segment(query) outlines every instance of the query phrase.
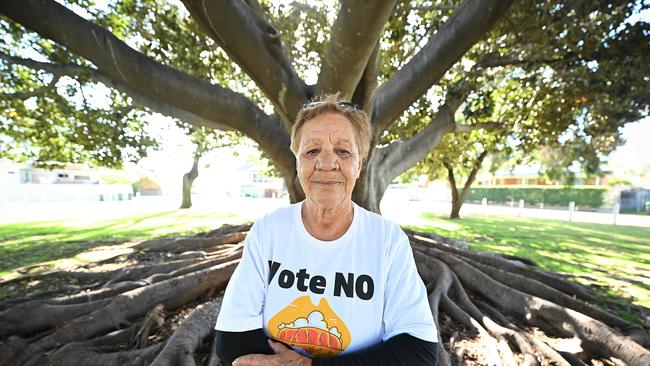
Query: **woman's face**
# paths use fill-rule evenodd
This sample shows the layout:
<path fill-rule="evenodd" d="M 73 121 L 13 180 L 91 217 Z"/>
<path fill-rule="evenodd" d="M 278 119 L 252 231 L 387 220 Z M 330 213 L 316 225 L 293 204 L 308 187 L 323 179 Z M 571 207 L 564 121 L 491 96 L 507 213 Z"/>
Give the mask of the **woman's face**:
<path fill-rule="evenodd" d="M 322 208 L 334 208 L 346 201 L 350 201 L 353 188 L 361 170 L 361 161 L 355 131 L 351 122 L 343 115 L 336 113 L 326 113 L 317 116 L 303 124 L 299 131 L 297 158 L 297 170 L 300 181 L 307 198 L 318 204 Z"/>

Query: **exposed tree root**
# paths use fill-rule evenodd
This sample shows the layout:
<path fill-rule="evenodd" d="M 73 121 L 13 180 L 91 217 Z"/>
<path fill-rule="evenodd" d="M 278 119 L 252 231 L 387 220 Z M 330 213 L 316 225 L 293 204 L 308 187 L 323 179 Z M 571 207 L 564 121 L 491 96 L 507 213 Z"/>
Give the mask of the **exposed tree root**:
<path fill-rule="evenodd" d="M 13 298 L 0 302 L 0 312 L 6 310 L 19 304 L 25 303 L 53 296 L 60 296 L 64 297 L 69 295 L 61 295 L 65 293 L 68 294 L 82 292 L 90 290 L 98 287 L 100 283 L 91 283 L 91 284 L 83 286 L 70 285 L 66 284 L 62 285 L 55 289 L 43 292 L 39 292 L 37 296 L 31 295 L 21 297 Z"/>
<path fill-rule="evenodd" d="M 464 286 L 482 295 L 493 303 L 533 325 L 544 327 L 552 327 L 557 330 L 579 337 L 584 342 L 593 344 L 592 349 L 601 351 L 604 357 L 612 355 L 632 365 L 650 365 L 650 352 L 628 338 L 620 335 L 602 323 L 576 311 L 560 306 L 551 302 L 519 291 L 503 285 L 461 259 L 442 252 L 432 253 L 449 265 L 460 278 Z"/>
<path fill-rule="evenodd" d="M 137 331 L 131 338 L 131 343 L 136 348 L 140 349 L 148 346 L 149 341 L 148 340 L 149 336 L 163 325 L 165 320 L 164 307 L 162 304 L 158 304 L 147 314 L 138 327 Z"/>
<path fill-rule="evenodd" d="M 156 344 L 143 349 L 138 349 L 108 353 L 99 352 L 97 349 L 85 343 L 75 342 L 64 346 L 52 354 L 47 357 L 46 362 L 51 365 L 83 365 L 106 366 L 141 365 L 149 365 L 163 347 L 163 343 Z M 34 359 L 27 364 L 30 365 L 42 365 L 45 363 L 40 363 L 45 359 Z"/>
<path fill-rule="evenodd" d="M 87 303 L 60 306 L 41 303 L 35 301 L 17 305 L 0 313 L 0 337 L 2 337 L 14 334 L 21 335 L 27 335 L 36 333 L 51 328 L 89 313 L 105 306 L 111 301 L 109 300 L 100 300 Z"/>
<path fill-rule="evenodd" d="M 457 248 L 453 246 L 442 244 L 419 237 L 411 237 L 411 242 L 415 244 L 420 244 L 426 247 L 434 245 L 436 249 L 444 251 L 454 255 L 473 260 L 476 262 L 499 268 L 511 272 L 522 275 L 528 278 L 537 280 L 560 291 L 584 300 L 593 300 L 593 296 L 589 290 L 584 287 L 561 278 L 559 275 L 544 271 L 534 267 L 529 267 L 519 261 L 506 259 L 493 253 L 477 252 Z"/>
<path fill-rule="evenodd" d="M 168 341 L 165 347 L 152 363 L 152 366 L 184 366 L 195 365 L 194 361 L 193 354 L 201 340 L 208 336 L 212 331 L 221 306 L 221 297 L 211 303 L 195 311 L 191 316 L 184 320 Z"/>
<path fill-rule="evenodd" d="M 179 253 L 191 250 L 201 250 L 209 248 L 214 248 L 223 244 L 231 244 L 238 243 L 244 240 L 247 232 L 232 232 L 222 236 L 214 237 L 196 237 L 182 238 L 174 240 L 164 239 L 166 240 L 156 239 L 141 243 L 136 246 L 139 250 L 156 251 L 161 251 L 175 253 Z"/>
<path fill-rule="evenodd" d="M 634 329 L 638 327 L 614 315 L 593 307 L 583 302 L 554 289 L 536 280 L 528 278 L 518 274 L 509 273 L 500 269 L 478 263 L 468 259 L 467 262 L 499 282 L 518 290 L 528 293 L 553 302 L 559 305 L 564 306 L 583 313 L 614 327 L 622 329 Z"/>
<path fill-rule="evenodd" d="M 446 265 L 434 258 L 429 257 L 419 252 L 415 252 L 416 263 L 420 275 L 426 283 L 429 295 L 428 298 L 433 317 L 436 323 L 438 340 L 442 341 L 441 331 L 442 327 L 439 320 L 439 305 L 442 295 L 446 294 L 451 284 L 451 273 Z M 451 356 L 439 341 L 439 364 L 442 366 L 451 366 Z"/>
<path fill-rule="evenodd" d="M 119 270 L 100 271 L 101 266 L 84 271 L 62 271 L 24 276 L 11 282 L 13 286 L 33 280 L 44 281 L 75 279 L 78 293 L 70 294 L 64 286 L 40 296 L 38 301 L 29 296 L 2 302 L 4 309 L 0 314 L 0 365 L 63 365 L 76 364 L 109 365 L 217 365 L 213 327 L 222 301 L 219 294 L 229 279 L 243 252 L 242 241 L 251 225 L 228 226 L 194 237 L 155 239 L 135 245 L 137 251 L 121 258 L 131 264 Z M 650 365 L 650 352 L 642 346 L 648 341 L 647 329 L 630 323 L 602 309 L 590 305 L 582 300 L 593 299 L 592 292 L 560 275 L 541 270 L 525 258 L 470 251 L 466 243 L 433 235 L 408 231 L 418 270 L 427 287 L 429 304 L 438 328 L 440 366 L 472 364 L 491 365 L 639 365 Z"/>
<path fill-rule="evenodd" d="M 67 323 L 65 327 L 58 329 L 53 333 L 29 345 L 25 351 L 18 357 L 18 361 L 25 361 L 32 356 L 70 342 L 86 340 L 101 333 L 114 329 L 123 324 L 128 324 L 133 319 L 143 315 L 150 309 L 159 303 L 164 304 L 166 308 L 173 309 L 190 301 L 212 287 L 224 287 L 238 262 L 233 261 L 224 264 L 160 282 L 143 288 L 139 288 L 116 296 L 105 306 Z"/>

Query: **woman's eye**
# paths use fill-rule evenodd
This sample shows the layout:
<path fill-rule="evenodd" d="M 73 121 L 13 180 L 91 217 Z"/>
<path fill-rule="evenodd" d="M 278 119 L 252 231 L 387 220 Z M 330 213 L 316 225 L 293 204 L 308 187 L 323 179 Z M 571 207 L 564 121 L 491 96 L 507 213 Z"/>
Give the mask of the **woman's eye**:
<path fill-rule="evenodd" d="M 337 153 L 341 156 L 349 156 L 350 154 L 350 152 L 346 150 L 338 150 Z"/>
<path fill-rule="evenodd" d="M 313 156 L 317 154 L 318 152 L 318 150 L 316 149 L 311 149 L 313 150 L 308 150 L 306 154 L 308 156 Z"/>

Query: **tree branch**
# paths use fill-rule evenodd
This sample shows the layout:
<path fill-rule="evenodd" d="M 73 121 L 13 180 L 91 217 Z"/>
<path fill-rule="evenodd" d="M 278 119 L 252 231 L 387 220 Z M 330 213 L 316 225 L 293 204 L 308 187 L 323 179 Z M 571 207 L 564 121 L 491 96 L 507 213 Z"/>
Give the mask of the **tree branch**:
<path fill-rule="evenodd" d="M 447 160 L 443 160 L 442 163 L 445 168 L 446 168 L 448 175 L 448 183 L 449 181 L 452 197 L 452 202 L 458 202 L 460 198 L 457 186 L 454 172 L 453 167 Z"/>
<path fill-rule="evenodd" d="M 466 198 L 468 192 L 471 187 L 484 160 L 488 153 L 487 147 L 479 156 L 476 160 L 468 177 L 460 194 L 460 198 L 461 202 L 464 202 Z"/>
<path fill-rule="evenodd" d="M 249 7 L 254 12 L 259 15 L 259 16 L 264 17 L 264 11 L 261 5 L 258 0 L 243 0 Z"/>
<path fill-rule="evenodd" d="M 464 133 L 473 131 L 479 129 L 483 129 L 487 131 L 493 131 L 501 129 L 504 127 L 502 122 L 498 121 L 492 122 L 483 122 L 477 123 L 470 125 L 460 124 L 456 123 L 453 128 L 451 132 L 458 133 Z"/>
<path fill-rule="evenodd" d="M 406 141 L 395 141 L 377 151 L 381 160 L 380 164 L 385 169 L 387 180 L 389 181 L 416 164 L 425 157 L 435 148 L 446 133 L 453 131 L 456 126 L 454 116 L 455 112 L 460 107 L 460 102 L 454 98 L 448 97 L 447 101 L 438 111 L 430 123 L 419 132 Z"/>
<path fill-rule="evenodd" d="M 207 120 L 239 130 L 257 142 L 269 155 L 284 173 L 295 175 L 295 159 L 289 149 L 289 135 L 280 122 L 265 114 L 251 101 L 240 94 L 161 64 L 131 48 L 105 29 L 84 19 L 53 0 L 0 0 L 0 13 L 17 22 L 66 47 L 71 51 L 89 60 L 110 77 L 136 91 L 153 99 L 192 113 Z"/>
<path fill-rule="evenodd" d="M 360 81 L 357 85 L 351 100 L 358 105 L 369 115 L 372 113 L 372 98 L 377 87 L 380 62 L 380 56 L 379 51 L 380 47 L 379 42 L 377 42 L 373 51 L 371 54 Z"/>
<path fill-rule="evenodd" d="M 41 70 L 49 72 L 56 75 L 79 75 L 78 71 L 81 66 L 75 65 L 59 65 L 51 63 L 37 61 L 30 59 L 16 57 L 2 52 L 0 52 L 0 59 L 5 60 L 7 63 L 21 65 L 30 68 L 34 70 Z"/>
<path fill-rule="evenodd" d="M 255 5 L 255 1 L 247 3 L 240 1 L 214 1 L 182 0 L 192 16 L 210 37 L 214 39 L 243 70 L 246 74 L 250 76 L 274 105 L 277 112 L 287 127 L 291 126 L 297 113 L 307 98 L 305 91 L 305 85 L 297 75 L 282 45 L 278 31 L 258 12 L 262 9 Z"/>
<path fill-rule="evenodd" d="M 53 79 L 46 85 L 26 92 L 4 93 L 0 93 L 0 97 L 7 99 L 14 99 L 25 100 L 33 97 L 42 95 L 48 91 L 54 88 L 60 77 L 59 75 L 54 75 Z"/>
<path fill-rule="evenodd" d="M 352 0 L 343 0 L 336 20 L 333 26 L 328 50 L 323 60 L 316 89 L 316 94 L 340 92 L 342 97 L 347 100 L 351 98 L 361 78 L 370 57 L 380 37 L 384 27 L 395 5 L 395 0 L 358 1 Z"/>
<path fill-rule="evenodd" d="M 485 34 L 490 30 L 495 23 L 508 9 L 515 0 L 466 0 L 453 14 L 450 18 L 417 54 L 403 67 L 393 75 L 377 92 L 374 99 L 374 111 L 372 117 L 375 136 L 380 136 L 387 127 L 395 120 L 418 98 L 443 77 L 447 70 Z"/>
<path fill-rule="evenodd" d="M 100 70 L 77 65 L 59 65 L 57 64 L 16 57 L 0 52 L 0 58 L 10 63 L 24 66 L 36 70 L 46 71 L 52 73 L 58 77 L 63 76 L 77 77 L 82 76 L 103 84 L 107 87 L 115 89 L 126 94 L 133 99 L 134 103 L 141 107 L 146 107 L 153 111 L 182 121 L 193 125 L 226 131 L 232 129 L 231 127 L 219 124 L 166 103 L 155 100 L 115 80 Z"/>

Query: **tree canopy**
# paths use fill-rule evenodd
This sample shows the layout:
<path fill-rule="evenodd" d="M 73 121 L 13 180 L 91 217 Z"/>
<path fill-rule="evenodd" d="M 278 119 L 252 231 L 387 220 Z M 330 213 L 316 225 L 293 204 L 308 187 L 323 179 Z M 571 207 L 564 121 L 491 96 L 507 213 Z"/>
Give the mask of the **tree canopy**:
<path fill-rule="evenodd" d="M 152 143 L 142 131 L 141 113 L 159 112 L 197 126 L 240 132 L 253 139 L 283 175 L 293 201 L 304 197 L 295 175 L 295 159 L 289 149 L 289 132 L 298 109 L 316 94 L 337 92 L 361 105 L 371 118 L 374 144 L 354 193 L 354 200 L 375 211 L 387 184 L 430 154 L 445 134 L 466 132 L 487 123 L 507 125 L 511 145 L 522 150 L 548 145 L 576 151 L 575 158 L 592 160 L 618 144 L 620 126 L 648 114 L 648 97 L 643 85 L 648 82 L 648 23 L 637 16 L 650 7 L 643 1 L 582 1 L 550 0 L 536 3 L 508 1 L 343 1 L 333 8 L 329 2 L 289 3 L 248 1 L 194 2 L 134 0 L 96 4 L 88 0 L 70 0 L 60 4 L 52 0 L 4 1 L 0 7 L 0 30 L 5 41 L 0 48 L 3 98 L 0 130 L 6 141 L 35 147 L 34 159 L 89 160 L 105 166 L 143 154 L 142 148 Z M 105 108 L 98 109 L 84 102 L 84 91 L 103 84 Z M 17 151 L 3 148 L 4 156 Z M 467 117 L 457 121 L 457 112 Z"/>

